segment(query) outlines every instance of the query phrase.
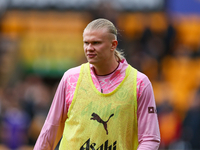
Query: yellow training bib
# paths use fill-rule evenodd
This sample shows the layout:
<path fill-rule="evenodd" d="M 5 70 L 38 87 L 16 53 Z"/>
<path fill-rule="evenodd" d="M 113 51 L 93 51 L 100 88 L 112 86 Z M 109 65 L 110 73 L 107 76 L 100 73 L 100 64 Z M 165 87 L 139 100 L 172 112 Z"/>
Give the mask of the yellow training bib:
<path fill-rule="evenodd" d="M 90 67 L 88 63 L 82 65 L 73 100 L 68 112 L 68 118 L 65 123 L 64 133 L 60 145 L 60 150 L 136 150 L 138 146 L 138 139 L 137 116 L 137 98 L 136 93 L 137 79 L 137 70 L 133 68 L 129 65 L 126 70 L 126 74 L 124 79 L 116 89 L 110 93 L 106 94 L 101 93 L 98 91 L 93 83 L 90 72 Z"/>

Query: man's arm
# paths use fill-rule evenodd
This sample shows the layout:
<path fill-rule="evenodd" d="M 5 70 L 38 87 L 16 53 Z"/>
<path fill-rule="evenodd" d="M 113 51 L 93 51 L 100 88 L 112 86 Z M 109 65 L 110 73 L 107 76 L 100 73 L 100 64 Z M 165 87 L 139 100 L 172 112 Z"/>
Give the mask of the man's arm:
<path fill-rule="evenodd" d="M 154 95 L 152 86 L 149 80 L 145 75 L 140 84 L 140 86 L 138 92 L 139 92 L 138 103 L 138 115 L 137 113 L 138 119 L 138 139 L 139 143 L 138 150 L 158 150 L 160 142 L 160 134 L 158 120 Z"/>
<path fill-rule="evenodd" d="M 65 121 L 67 117 L 65 97 L 65 84 L 64 77 L 63 77 L 60 82 L 55 95 L 52 103 L 47 117 L 44 124 L 39 136 L 35 145 L 34 150 L 50 150 L 55 149 L 55 148 L 62 136 L 64 127 Z"/>

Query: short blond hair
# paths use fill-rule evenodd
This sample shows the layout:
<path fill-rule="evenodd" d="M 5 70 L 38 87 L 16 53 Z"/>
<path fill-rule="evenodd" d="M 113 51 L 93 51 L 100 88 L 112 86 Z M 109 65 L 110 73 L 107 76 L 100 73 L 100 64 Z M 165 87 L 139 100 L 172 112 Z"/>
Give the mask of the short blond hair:
<path fill-rule="evenodd" d="M 96 30 L 103 29 L 107 29 L 108 32 L 112 34 L 114 34 L 116 40 L 117 40 L 117 36 L 118 32 L 115 26 L 112 22 L 108 20 L 103 18 L 99 18 L 99 19 L 94 20 L 88 24 L 84 30 L 84 31 L 89 30 Z M 123 51 L 115 49 L 115 50 L 114 54 L 117 59 L 121 61 L 123 58 L 124 60 L 124 55 Z"/>

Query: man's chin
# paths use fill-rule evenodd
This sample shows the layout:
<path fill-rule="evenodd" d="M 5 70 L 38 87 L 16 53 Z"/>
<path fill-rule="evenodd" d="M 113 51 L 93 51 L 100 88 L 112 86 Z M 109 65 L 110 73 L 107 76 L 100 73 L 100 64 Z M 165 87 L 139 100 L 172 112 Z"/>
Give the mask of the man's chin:
<path fill-rule="evenodd" d="M 95 64 L 95 61 L 93 60 L 89 60 L 88 58 L 88 62 L 91 64 Z"/>

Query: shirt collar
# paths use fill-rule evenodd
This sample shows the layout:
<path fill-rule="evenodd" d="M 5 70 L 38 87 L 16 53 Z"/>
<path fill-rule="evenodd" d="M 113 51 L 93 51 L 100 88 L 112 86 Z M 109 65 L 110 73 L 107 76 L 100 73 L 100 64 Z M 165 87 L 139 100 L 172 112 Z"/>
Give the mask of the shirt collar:
<path fill-rule="evenodd" d="M 125 60 L 127 59 L 122 59 L 119 63 L 119 65 L 117 69 L 112 73 L 106 76 L 111 76 L 111 79 L 114 75 L 115 76 L 125 71 L 128 65 L 127 61 Z M 90 66 L 91 73 L 95 75 L 96 76 L 94 69 L 94 67 L 91 63 Z"/>

